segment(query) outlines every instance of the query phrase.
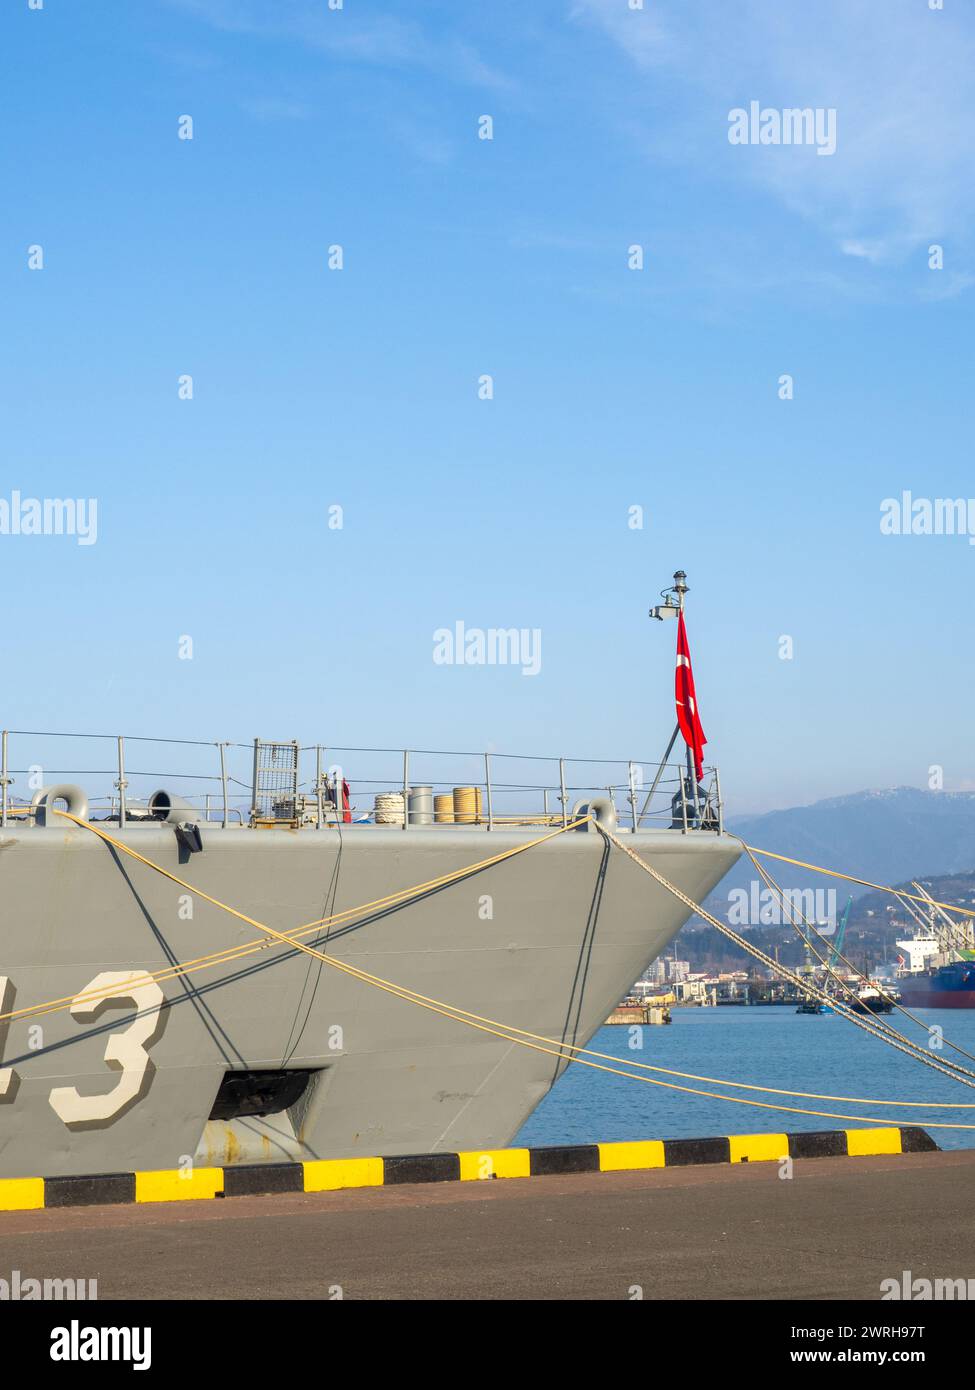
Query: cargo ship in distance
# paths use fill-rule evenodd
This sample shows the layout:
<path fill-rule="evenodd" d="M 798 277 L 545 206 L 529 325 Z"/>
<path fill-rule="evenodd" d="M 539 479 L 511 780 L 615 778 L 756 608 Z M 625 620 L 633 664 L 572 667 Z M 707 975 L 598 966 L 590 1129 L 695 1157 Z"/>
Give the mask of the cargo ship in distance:
<path fill-rule="evenodd" d="M 915 899 L 901 897 L 901 901 L 917 922 L 918 928 L 912 937 L 897 942 L 905 968 L 897 980 L 903 1004 L 910 1008 L 975 1008 L 975 928 L 972 917 L 953 918 L 934 901 L 924 885 L 914 881 Z"/>
<path fill-rule="evenodd" d="M 939 966 L 932 972 L 903 977 L 899 982 L 902 1002 L 910 1008 L 975 1008 L 975 960 L 961 960 Z"/>

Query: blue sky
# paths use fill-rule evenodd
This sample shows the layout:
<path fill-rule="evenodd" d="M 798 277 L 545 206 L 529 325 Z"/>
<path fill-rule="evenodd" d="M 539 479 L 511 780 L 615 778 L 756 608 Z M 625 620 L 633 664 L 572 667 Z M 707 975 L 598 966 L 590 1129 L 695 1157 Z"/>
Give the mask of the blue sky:
<path fill-rule="evenodd" d="M 98 498 L 98 541 L 0 534 L 6 726 L 246 739 L 257 733 L 344 745 L 480 748 L 627 759 L 660 753 L 673 725 L 673 627 L 649 623 L 646 609 L 679 566 L 690 574 L 688 625 L 703 720 L 732 810 L 762 810 L 872 786 L 927 785 L 929 766 L 942 764 L 947 789 L 974 789 L 970 704 L 973 548 L 963 536 L 881 536 L 880 502 L 906 489 L 927 498 L 975 496 L 970 459 L 975 18 L 958 0 L 889 0 L 716 4 L 711 0 L 542 0 L 491 5 L 307 0 L 45 0 L 41 11 L 11 0 L 0 21 L 6 63 L 0 291 L 4 302 L 1 495 Z M 728 111 L 755 100 L 767 107 L 836 108 L 837 150 L 729 145 Z M 432 633 L 455 624 L 540 629 L 543 668 L 435 665 Z M 644 246 L 644 270 L 627 269 L 630 245 Z M 193 375 L 193 401 L 177 398 L 180 375 Z M 494 377 L 494 400 L 477 398 L 481 374 Z M 928 269 L 933 243 L 944 247 L 944 270 Z M 794 376 L 794 400 L 779 399 L 781 375 Z M 27 269 L 32 245 L 43 246 L 43 271 Z M 328 270 L 328 247 L 339 244 L 345 267 Z M 344 508 L 343 529 L 328 529 L 329 506 Z M 193 140 L 177 139 L 182 115 L 193 116 Z M 478 139 L 480 116 L 493 117 L 494 139 Z M 178 659 L 180 636 L 193 637 L 193 660 Z M 627 525 L 632 506 L 646 509 L 642 531 Z M 780 636 L 793 637 L 794 660 L 780 660 Z"/>

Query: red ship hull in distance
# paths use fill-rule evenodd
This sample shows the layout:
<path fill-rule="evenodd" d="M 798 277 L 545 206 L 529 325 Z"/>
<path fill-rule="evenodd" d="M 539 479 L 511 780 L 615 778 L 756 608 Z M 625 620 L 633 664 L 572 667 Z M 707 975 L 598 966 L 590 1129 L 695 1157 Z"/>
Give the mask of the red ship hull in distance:
<path fill-rule="evenodd" d="M 899 988 L 902 1003 L 908 1007 L 919 1008 L 975 1008 L 975 962 L 961 961 L 940 968 L 935 974 L 899 981 Z"/>

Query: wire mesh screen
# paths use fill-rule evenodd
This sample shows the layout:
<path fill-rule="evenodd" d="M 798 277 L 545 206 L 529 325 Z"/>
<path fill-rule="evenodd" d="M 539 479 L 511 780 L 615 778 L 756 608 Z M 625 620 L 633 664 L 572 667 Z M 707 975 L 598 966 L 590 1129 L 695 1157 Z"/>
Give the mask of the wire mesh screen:
<path fill-rule="evenodd" d="M 272 742 L 255 740 L 254 763 L 254 819 L 258 821 L 277 821 L 296 822 L 298 813 L 297 808 L 299 765 L 299 746 L 297 742 Z"/>

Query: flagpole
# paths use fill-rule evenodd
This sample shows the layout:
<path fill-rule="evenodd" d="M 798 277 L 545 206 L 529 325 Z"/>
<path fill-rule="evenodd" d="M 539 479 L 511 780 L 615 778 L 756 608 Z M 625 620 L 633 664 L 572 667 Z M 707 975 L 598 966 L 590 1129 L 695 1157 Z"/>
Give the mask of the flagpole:
<path fill-rule="evenodd" d="M 694 814 L 695 826 L 700 825 L 700 809 L 699 804 L 696 771 L 693 762 L 691 746 L 687 744 L 686 751 L 686 756 L 688 779 L 691 789 Z M 686 573 L 682 571 L 677 571 L 674 576 L 675 581 L 674 588 L 678 596 L 679 610 L 683 615 L 685 595 L 688 590 L 686 583 Z M 684 799 L 686 804 L 686 789 Z"/>
<path fill-rule="evenodd" d="M 662 620 L 676 616 L 678 620 L 678 645 L 680 662 L 680 634 L 683 627 L 683 616 L 685 605 L 685 595 L 689 591 L 684 570 L 678 570 L 673 574 L 674 584 L 660 593 L 665 602 L 650 608 L 650 617 Z M 681 770 L 679 780 L 680 798 L 683 822 L 686 828 L 688 817 L 688 802 L 692 804 L 695 827 L 701 823 L 701 806 L 698 790 L 695 755 L 692 746 L 688 742 L 686 750 L 687 779 L 690 784 L 690 792 Z M 678 710 L 678 722 L 657 771 L 637 823 L 641 822 L 647 813 L 681 729 L 680 710 Z M 689 656 L 682 658 L 689 668 Z M 693 718 L 698 719 L 692 701 Z M 676 602 L 672 599 L 671 595 L 676 595 Z"/>

